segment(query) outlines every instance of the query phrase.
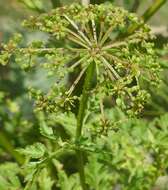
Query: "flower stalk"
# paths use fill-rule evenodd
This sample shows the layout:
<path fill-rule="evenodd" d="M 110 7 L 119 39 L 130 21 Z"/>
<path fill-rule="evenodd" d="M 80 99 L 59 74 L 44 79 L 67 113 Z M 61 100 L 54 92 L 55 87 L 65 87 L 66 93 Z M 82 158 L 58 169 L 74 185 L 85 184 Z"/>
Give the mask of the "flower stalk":
<path fill-rule="evenodd" d="M 166 3 L 166 0 L 155 0 L 151 6 L 146 10 L 142 16 L 142 18 L 145 24 L 162 6 L 163 5 Z M 132 25 L 128 28 L 127 33 L 127 35 L 130 35 L 131 34 L 136 30 L 142 26 L 135 24 L 133 25 Z"/>
<path fill-rule="evenodd" d="M 80 137 L 81 139 L 83 123 L 85 115 L 85 110 L 87 109 L 87 105 L 89 94 L 91 87 L 93 77 L 95 68 L 95 65 L 93 61 L 88 67 L 86 74 L 85 82 L 84 83 L 83 87 L 82 96 L 80 102 L 79 109 L 77 117 L 77 121 L 76 136 L 76 141 L 79 141 Z M 81 150 L 77 150 L 77 155 L 78 163 L 80 178 L 81 185 L 83 189 L 84 190 L 88 189 L 86 187 L 85 179 L 84 168 L 83 152 Z"/>

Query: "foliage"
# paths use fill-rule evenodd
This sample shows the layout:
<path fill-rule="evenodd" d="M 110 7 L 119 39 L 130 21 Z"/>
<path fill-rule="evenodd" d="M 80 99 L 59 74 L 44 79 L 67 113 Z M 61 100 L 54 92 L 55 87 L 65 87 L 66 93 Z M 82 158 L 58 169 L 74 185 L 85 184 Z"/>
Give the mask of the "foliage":
<path fill-rule="evenodd" d="M 94 126 L 91 124 L 87 126 L 90 129 L 87 133 L 85 139 L 82 140 L 80 147 L 83 150 L 87 151 L 88 159 L 85 170 L 86 170 L 86 180 L 90 187 L 90 189 L 107 189 L 111 187 L 119 186 L 123 189 L 150 189 L 154 184 L 158 176 L 167 174 L 166 173 L 168 155 L 167 147 L 168 127 L 167 122 L 168 116 L 167 114 L 147 124 L 145 121 L 136 119 L 127 120 L 118 124 L 118 128 L 110 131 L 105 135 L 95 136 L 95 133 L 91 132 Z M 10 163 L 3 164 L 1 167 L 1 175 L 2 181 L 1 186 L 8 184 L 10 188 L 15 186 L 11 184 L 15 183 L 17 188 L 20 187 L 19 177 L 14 180 L 12 177 L 15 177 L 19 173 L 26 176 L 26 180 L 31 181 L 34 175 L 34 190 L 39 182 L 40 187 L 44 187 L 46 185 L 51 186 L 46 189 L 50 189 L 54 183 L 58 187 L 63 190 L 67 188 L 72 189 L 80 189 L 78 177 L 76 174 L 67 175 L 63 169 L 63 165 L 58 161 L 62 153 L 58 150 L 54 152 L 54 151 L 45 148 L 43 144 L 38 143 L 28 147 L 24 150 L 19 150 L 19 152 L 23 153 L 29 158 L 39 158 L 37 161 L 33 160 L 25 165 L 22 170 L 26 170 L 21 172 L 16 164 Z M 58 178 L 55 182 L 52 179 L 53 175 L 52 174 L 50 162 L 51 160 L 57 172 L 53 174 L 57 174 Z M 119 119 L 115 117 L 117 110 L 109 110 L 110 114 L 114 121 Z M 7 182 L 4 175 L 3 168 L 5 169 L 6 176 L 10 177 L 11 183 Z M 120 112 L 122 118 L 128 118 Z M 27 189 L 33 189 L 33 187 L 27 186 Z M 51 172 L 49 177 L 48 171 Z M 43 176 L 44 180 L 40 180 Z M 14 169 L 13 167 L 17 168 L 19 169 Z M 49 182 L 45 181 L 49 180 Z"/>

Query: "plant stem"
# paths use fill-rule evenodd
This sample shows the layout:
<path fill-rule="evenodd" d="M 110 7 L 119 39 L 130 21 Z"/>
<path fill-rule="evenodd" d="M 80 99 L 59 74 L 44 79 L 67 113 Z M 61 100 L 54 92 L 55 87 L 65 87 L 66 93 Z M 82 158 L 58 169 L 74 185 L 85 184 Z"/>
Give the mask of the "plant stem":
<path fill-rule="evenodd" d="M 91 87 L 94 71 L 95 65 L 93 61 L 88 67 L 87 72 L 86 70 L 86 75 L 84 83 L 82 92 L 82 96 L 80 102 L 77 118 L 76 139 L 75 137 L 76 142 L 80 140 L 82 132 L 83 123 L 85 115 L 85 111 L 87 107 L 88 98 Z M 83 190 L 87 190 L 87 186 L 85 180 L 84 163 L 83 153 L 81 150 L 77 150 L 76 152 L 78 161 L 78 167 L 80 179 L 80 182 Z M 84 6 L 88 6 L 90 2 L 90 0 L 81 0 L 82 5 Z"/>
<path fill-rule="evenodd" d="M 156 13 L 156 12 L 160 7 L 166 3 L 166 0 L 155 0 L 152 6 L 149 7 L 142 16 L 142 17 L 145 23 L 146 22 Z"/>
<path fill-rule="evenodd" d="M 166 3 L 166 0 L 155 0 L 151 6 L 146 10 L 142 16 L 142 18 L 144 21 L 145 22 L 146 22 L 157 12 L 160 7 Z M 132 25 L 128 28 L 126 36 L 131 34 L 140 27 L 142 26 L 135 24 L 133 25 Z"/>
<path fill-rule="evenodd" d="M 87 72 L 86 70 L 86 75 L 83 87 L 82 96 L 80 102 L 77 118 L 76 138 L 76 142 L 79 141 L 80 138 L 82 133 L 83 121 L 85 116 L 85 112 L 87 107 L 87 105 L 89 94 L 91 87 L 93 76 L 94 74 L 95 64 L 93 61 L 88 67 Z M 77 155 L 78 163 L 80 178 L 81 185 L 83 189 L 83 190 L 87 190 L 86 184 L 85 181 L 84 167 L 83 152 L 80 150 L 78 150 L 76 151 Z"/>
<path fill-rule="evenodd" d="M 1 146 L 15 159 L 20 165 L 23 164 L 24 160 L 24 158 L 15 151 L 15 149 L 6 136 L 3 132 L 4 131 L 0 131 L 0 146 Z"/>
<path fill-rule="evenodd" d="M 81 136 L 83 121 L 85 113 L 85 112 L 87 105 L 88 97 L 91 86 L 92 81 L 94 72 L 95 65 L 94 62 L 92 64 L 91 62 L 86 72 L 86 76 L 83 88 L 81 101 L 80 102 L 79 109 L 77 117 L 77 122 L 76 139 L 77 139 Z"/>

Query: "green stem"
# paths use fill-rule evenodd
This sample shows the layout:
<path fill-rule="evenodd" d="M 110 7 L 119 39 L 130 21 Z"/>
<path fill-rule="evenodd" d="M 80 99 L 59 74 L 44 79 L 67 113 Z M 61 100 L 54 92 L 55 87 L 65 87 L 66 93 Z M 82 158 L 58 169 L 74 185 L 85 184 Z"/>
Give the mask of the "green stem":
<path fill-rule="evenodd" d="M 95 65 L 93 61 L 89 66 L 86 72 L 86 76 L 83 87 L 82 96 L 80 102 L 77 118 L 77 122 L 76 137 L 76 143 L 81 138 L 83 123 L 85 115 L 85 110 L 86 112 L 87 105 L 89 94 L 91 87 L 93 77 L 94 73 Z M 85 181 L 84 164 L 83 156 L 83 152 L 81 150 L 77 150 L 76 152 L 78 161 L 78 163 L 80 178 L 81 185 L 83 189 L 83 190 L 87 190 L 87 189 Z"/>
<path fill-rule="evenodd" d="M 151 6 L 146 10 L 142 16 L 142 18 L 144 21 L 145 22 L 146 22 L 157 12 L 160 7 L 166 3 L 166 0 L 155 0 Z M 132 25 L 128 28 L 127 33 L 126 35 L 130 35 L 131 34 L 140 27 L 142 26 L 135 24 L 133 25 Z"/>
<path fill-rule="evenodd" d="M 77 150 L 76 152 L 78 165 L 79 175 L 80 179 L 80 183 L 83 190 L 87 190 L 86 179 L 85 178 L 84 163 L 83 152 L 81 150 Z"/>
<path fill-rule="evenodd" d="M 23 164 L 24 160 L 24 158 L 18 154 L 15 150 L 15 149 L 6 136 L 3 132 L 4 131 L 0 131 L 0 146 L 1 146 L 15 159 L 20 165 Z"/>
<path fill-rule="evenodd" d="M 83 122 L 86 108 L 87 106 L 87 104 L 89 93 L 90 90 L 93 77 L 95 65 L 94 62 L 90 64 L 86 72 L 86 77 L 84 83 L 82 94 L 82 97 L 80 102 L 79 109 L 77 117 L 77 125 L 76 136 L 76 140 L 78 140 L 78 139 L 81 135 Z"/>
<path fill-rule="evenodd" d="M 148 8 L 142 16 L 142 17 L 144 21 L 145 22 L 146 22 L 156 13 L 159 8 L 160 10 L 160 7 L 166 3 L 166 0 L 155 0 L 151 7 Z"/>

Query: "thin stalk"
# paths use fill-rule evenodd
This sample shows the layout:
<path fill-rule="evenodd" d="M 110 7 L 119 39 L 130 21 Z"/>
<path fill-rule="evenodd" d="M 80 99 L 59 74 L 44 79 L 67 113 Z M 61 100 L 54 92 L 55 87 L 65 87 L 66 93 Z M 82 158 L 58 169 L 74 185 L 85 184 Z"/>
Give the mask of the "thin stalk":
<path fill-rule="evenodd" d="M 109 79 L 112 81 L 116 80 L 112 74 L 109 69 L 108 70 L 106 66 L 106 69 Z"/>
<path fill-rule="evenodd" d="M 70 29 L 66 29 L 69 33 L 77 38 L 83 43 L 86 45 L 87 45 L 85 41 L 86 40 L 82 40 L 84 39 L 82 38 L 71 30 Z"/>
<path fill-rule="evenodd" d="M 98 42 L 100 42 L 102 38 L 103 34 L 104 26 L 104 22 L 101 21 L 100 24 L 100 31 L 98 39 Z"/>
<path fill-rule="evenodd" d="M 83 27 L 84 31 L 86 32 L 90 41 L 94 41 L 94 38 L 90 28 L 89 23 L 88 23 L 84 26 Z"/>
<path fill-rule="evenodd" d="M 102 117 L 102 121 L 104 125 L 106 122 L 106 120 L 104 110 L 103 99 L 101 99 L 100 102 L 100 109 Z"/>
<path fill-rule="evenodd" d="M 14 147 L 13 146 L 10 142 L 8 138 L 6 136 L 3 131 L 0 131 L 0 146 L 2 146 L 2 148 L 8 152 L 17 162 L 17 163 L 21 165 L 22 163 L 23 165 L 24 159 L 21 155 L 16 152 Z"/>
<path fill-rule="evenodd" d="M 83 69 L 78 76 L 70 88 L 67 93 L 69 97 L 71 95 L 75 88 L 78 83 L 84 74 L 86 70 L 86 67 L 84 68 Z"/>
<path fill-rule="evenodd" d="M 59 51 L 63 51 L 65 49 L 61 48 L 38 48 L 34 49 L 36 48 L 26 47 L 28 48 L 22 47 L 24 48 L 17 48 L 16 50 L 20 51 L 21 52 L 26 53 L 28 50 L 28 53 L 44 53 L 42 52 L 46 53 L 44 52 L 51 53 L 55 52 L 59 50 Z"/>
<path fill-rule="evenodd" d="M 92 27 L 94 39 L 97 44 L 97 38 L 96 25 L 94 20 L 90 21 L 92 22 Z"/>
<path fill-rule="evenodd" d="M 80 30 L 77 24 L 66 15 L 64 15 L 64 16 L 69 23 L 75 28 L 73 29 L 77 29 L 76 30 L 81 36 L 88 44 L 88 45 L 92 45 L 91 44 L 89 40 L 85 34 Z"/>
<path fill-rule="evenodd" d="M 69 36 L 67 38 L 71 41 L 78 44 L 79 45 L 87 49 L 89 49 L 89 47 L 77 39 L 74 38 L 76 37 L 71 36 L 73 37 Z"/>
<path fill-rule="evenodd" d="M 82 51 L 86 51 L 86 48 L 71 48 L 68 44 L 66 48 L 74 53 L 74 52 L 78 52 L 77 53 Z"/>
<path fill-rule="evenodd" d="M 101 49 L 104 50 L 108 50 L 108 49 L 117 47 L 127 45 L 127 43 L 123 41 L 119 41 L 115 42 L 111 44 L 106 45 Z"/>
<path fill-rule="evenodd" d="M 90 56 L 87 55 L 85 56 L 84 57 L 80 59 L 71 66 L 69 68 L 70 70 L 73 69 L 78 66 Z"/>
<path fill-rule="evenodd" d="M 146 10 L 142 16 L 142 19 L 145 21 L 143 22 L 147 22 L 157 11 L 157 10 L 161 8 L 161 6 L 165 4 L 166 2 L 166 0 L 155 0 L 152 5 L 153 6 L 151 6 Z"/>
<path fill-rule="evenodd" d="M 110 58 L 110 59 L 119 63 L 119 62 L 126 66 L 127 67 L 129 67 L 130 63 L 127 61 L 119 59 L 117 56 L 112 56 L 114 55 L 107 53 L 109 52 L 105 52 L 104 55 Z"/>
<path fill-rule="evenodd" d="M 107 31 L 102 38 L 100 42 L 101 47 L 109 37 L 109 36 L 113 29 L 113 26 L 111 26 Z"/>
<path fill-rule="evenodd" d="M 145 23 L 159 10 L 161 6 L 165 4 L 167 0 L 155 0 L 150 7 L 146 10 L 142 16 L 142 20 L 143 19 Z M 126 35 L 126 36 L 131 34 L 140 27 L 142 26 L 135 24 L 134 24 L 129 27 L 128 28 Z"/>
<path fill-rule="evenodd" d="M 113 75 L 117 80 L 121 78 L 117 72 L 116 70 L 115 72 L 115 70 L 106 59 L 102 56 L 101 57 L 102 62 L 106 65 L 104 66 L 108 66 L 106 67 L 111 71 Z"/>
<path fill-rule="evenodd" d="M 69 149 L 70 150 L 63 148 L 60 149 L 55 152 L 54 152 L 50 155 L 48 156 L 50 157 L 48 157 L 38 164 L 38 166 L 40 166 L 46 163 L 47 163 L 53 159 L 53 158 L 58 159 L 62 158 L 69 155 L 74 155 L 75 153 L 76 152 L 72 149 L 73 150 Z"/>
<path fill-rule="evenodd" d="M 87 105 L 89 94 L 90 88 L 91 90 L 91 85 L 94 73 L 95 68 L 95 64 L 93 61 L 88 67 L 87 71 L 86 72 L 86 76 L 83 87 L 82 96 L 80 102 L 77 118 L 76 138 L 76 142 L 77 141 L 80 139 L 82 132 L 83 123 L 85 115 L 85 110 L 86 112 Z M 83 156 L 83 152 L 80 150 L 78 150 L 76 151 L 77 155 L 79 169 L 80 179 L 81 185 L 83 190 L 87 190 L 87 187 L 85 181 L 84 164 Z"/>

